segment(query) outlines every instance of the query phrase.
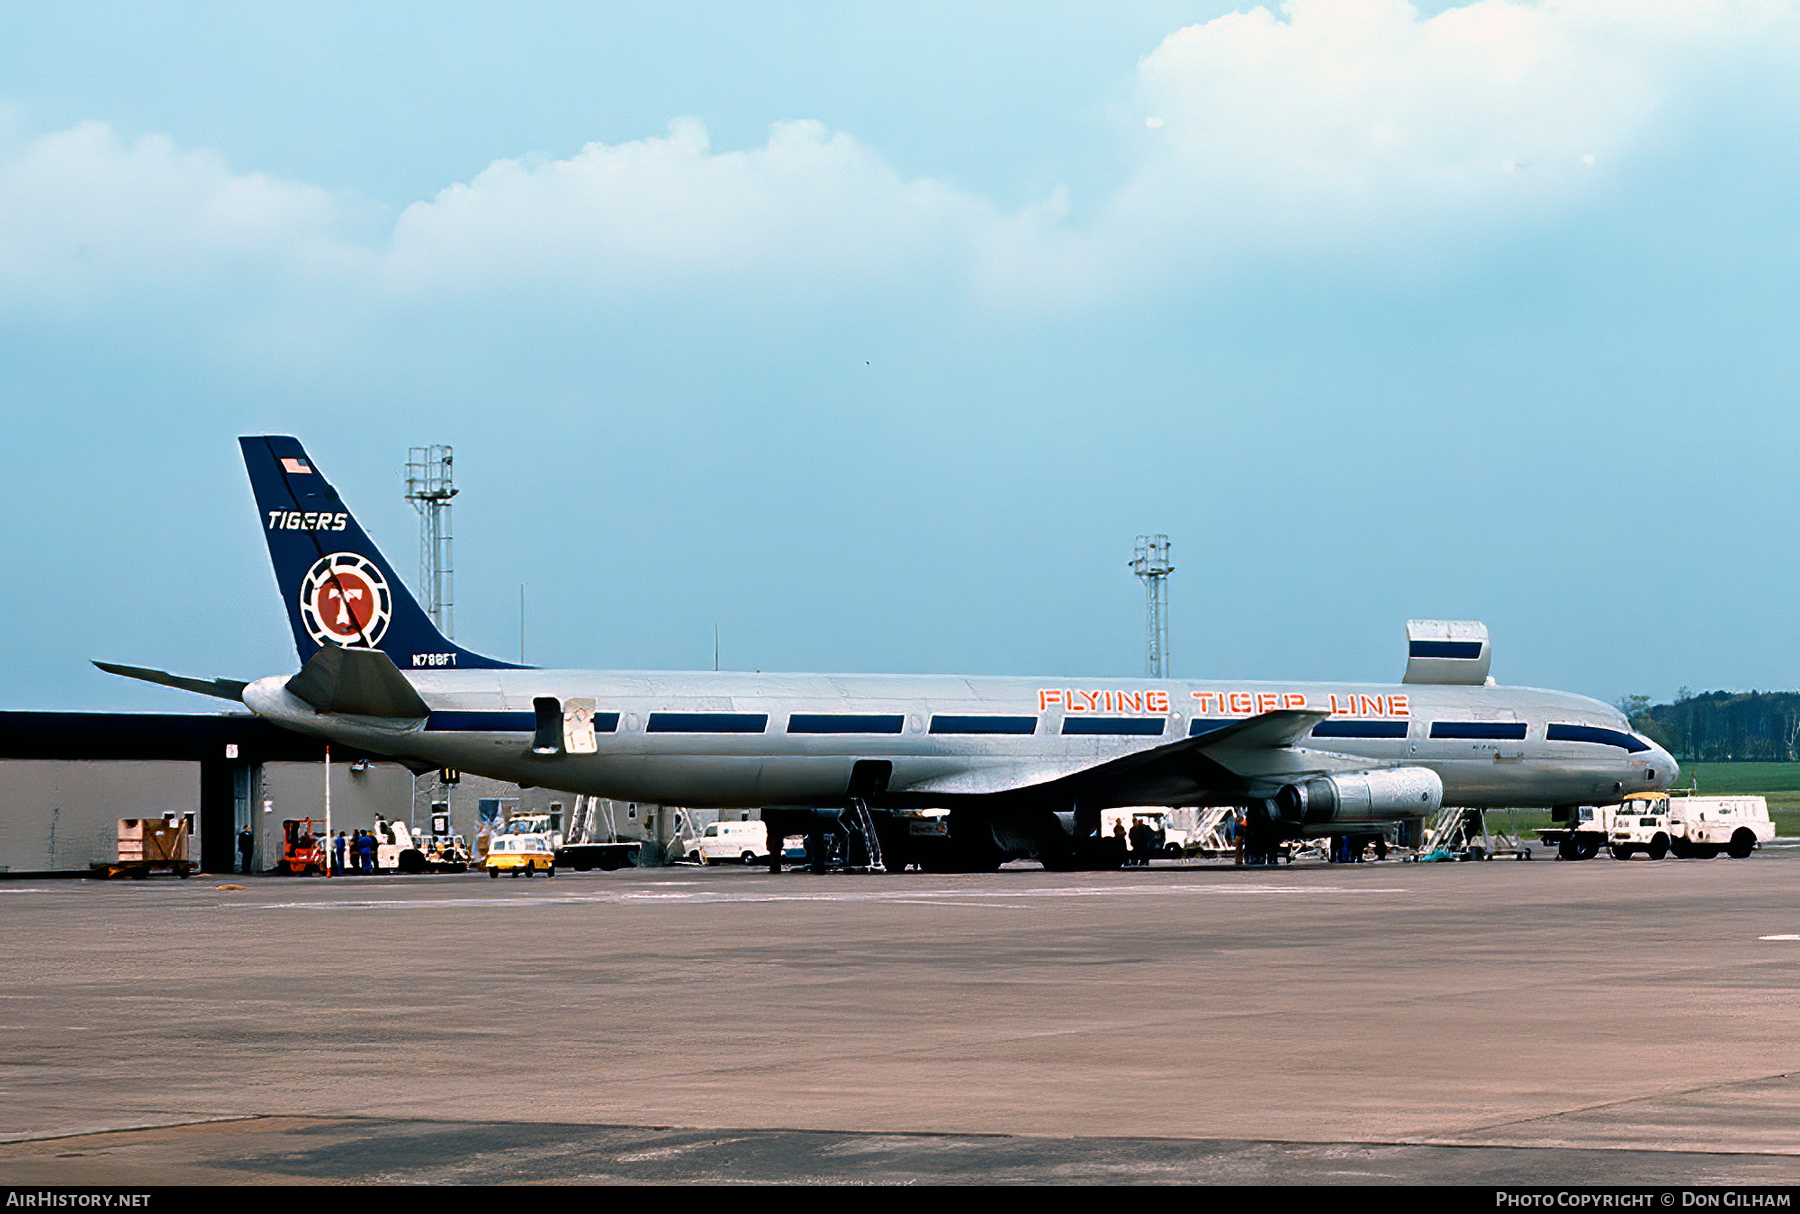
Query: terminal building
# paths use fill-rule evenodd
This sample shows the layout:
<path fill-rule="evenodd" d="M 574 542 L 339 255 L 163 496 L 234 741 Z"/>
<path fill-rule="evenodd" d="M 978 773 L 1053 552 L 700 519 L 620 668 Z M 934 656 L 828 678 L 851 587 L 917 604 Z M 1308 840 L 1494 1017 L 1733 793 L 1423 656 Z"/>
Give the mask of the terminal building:
<path fill-rule="evenodd" d="M 237 834 L 248 826 L 253 840 L 252 871 L 268 871 L 282 859 L 283 820 L 325 817 L 326 745 L 322 740 L 283 730 L 247 713 L 183 714 L 50 712 L 0 712 L 0 876 L 81 873 L 116 859 L 120 819 L 186 817 L 193 823 L 189 855 L 205 873 L 230 873 L 237 869 Z M 475 843 L 487 825 L 525 811 L 565 815 L 576 803 L 571 794 L 436 771 L 416 773 L 389 758 L 337 746 L 330 750 L 331 830 L 371 829 L 377 817 L 427 828 L 434 805 L 447 807 L 453 831 Z M 598 801 L 593 808 L 621 839 L 666 846 L 646 848 L 645 860 L 655 861 L 688 823 L 684 815 L 660 806 Z"/>

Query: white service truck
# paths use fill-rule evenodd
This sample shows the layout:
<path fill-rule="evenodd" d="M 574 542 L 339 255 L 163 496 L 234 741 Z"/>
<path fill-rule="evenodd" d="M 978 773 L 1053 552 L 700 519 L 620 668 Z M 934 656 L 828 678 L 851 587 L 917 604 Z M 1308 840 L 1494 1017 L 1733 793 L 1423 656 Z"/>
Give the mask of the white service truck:
<path fill-rule="evenodd" d="M 1614 812 L 1607 842 L 1614 859 L 1627 859 L 1640 851 L 1656 860 L 1672 853 L 1679 858 L 1713 858 L 1723 851 L 1734 858 L 1743 858 L 1774 837 L 1775 830 L 1763 796 L 1703 797 L 1678 793 L 1632 793 Z"/>

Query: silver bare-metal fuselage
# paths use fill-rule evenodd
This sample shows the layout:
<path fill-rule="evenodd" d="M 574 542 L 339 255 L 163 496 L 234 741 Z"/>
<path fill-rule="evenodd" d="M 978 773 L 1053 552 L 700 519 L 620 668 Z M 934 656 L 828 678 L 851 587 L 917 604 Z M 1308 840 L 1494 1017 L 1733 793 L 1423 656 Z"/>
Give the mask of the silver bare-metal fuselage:
<path fill-rule="evenodd" d="M 1257 752 L 1167 803 L 1226 804 L 1265 795 L 1303 776 L 1405 766 L 1428 768 L 1443 781 L 1443 804 L 1469 807 L 1540 806 L 1615 802 L 1628 792 L 1666 788 L 1677 778 L 1677 764 L 1663 749 L 1633 733 L 1622 714 L 1599 701 L 1561 692 L 1502 686 L 1323 684 L 1116 679 L 515 670 L 407 671 L 431 716 L 402 722 L 319 712 L 287 690 L 285 675 L 252 683 L 243 698 L 251 710 L 286 727 L 424 763 L 611 799 L 722 808 L 843 804 L 859 761 L 892 763 L 880 801 L 889 808 L 947 806 L 975 798 L 1020 795 L 1117 758 L 1159 748 L 1277 709 L 1329 713 L 1319 725 L 1290 744 Z M 594 703 L 594 753 L 533 753 L 533 704 L 544 697 Z M 1115 795 L 1087 792 L 1086 805 L 1156 803 L 1125 782 Z M 1570 732 L 1612 736 L 1626 743 L 1567 739 Z"/>

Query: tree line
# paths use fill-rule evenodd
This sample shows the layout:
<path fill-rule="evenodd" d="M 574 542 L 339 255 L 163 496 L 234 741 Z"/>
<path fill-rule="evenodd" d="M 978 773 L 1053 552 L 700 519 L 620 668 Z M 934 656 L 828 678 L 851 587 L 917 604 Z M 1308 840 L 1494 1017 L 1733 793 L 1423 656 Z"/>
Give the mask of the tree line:
<path fill-rule="evenodd" d="M 1649 696 L 1627 696 L 1618 702 L 1635 729 L 1662 745 L 1678 760 L 1709 761 L 1800 761 L 1800 692 L 1714 692 L 1694 693 L 1684 686 L 1673 703 L 1651 704 Z"/>

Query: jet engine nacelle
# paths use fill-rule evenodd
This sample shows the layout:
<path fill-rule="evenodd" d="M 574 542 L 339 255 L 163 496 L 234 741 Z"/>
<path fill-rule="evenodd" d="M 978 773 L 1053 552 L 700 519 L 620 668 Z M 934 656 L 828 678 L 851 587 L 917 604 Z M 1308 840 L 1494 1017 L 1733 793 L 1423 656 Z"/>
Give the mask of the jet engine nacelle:
<path fill-rule="evenodd" d="M 1283 786 L 1274 798 L 1283 820 L 1292 826 L 1315 826 L 1337 821 L 1353 821 L 1374 818 L 1425 817 L 1441 807 L 1444 787 L 1438 774 L 1424 767 L 1401 767 L 1327 776 Z"/>

